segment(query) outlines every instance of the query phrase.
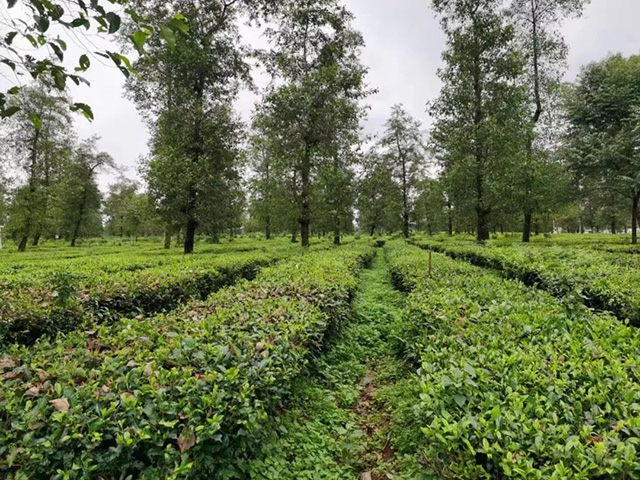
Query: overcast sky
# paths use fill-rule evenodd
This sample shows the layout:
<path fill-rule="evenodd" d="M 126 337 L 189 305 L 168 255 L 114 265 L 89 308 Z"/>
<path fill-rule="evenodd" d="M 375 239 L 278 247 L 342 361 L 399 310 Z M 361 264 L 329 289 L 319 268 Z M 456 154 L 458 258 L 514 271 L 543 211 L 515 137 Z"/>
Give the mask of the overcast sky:
<path fill-rule="evenodd" d="M 365 129 L 368 134 L 379 132 L 393 104 L 402 103 L 408 111 L 428 126 L 430 122 L 424 105 L 437 96 L 440 88 L 436 72 L 441 63 L 441 53 L 444 48 L 444 37 L 431 9 L 429 0 L 343 0 L 356 17 L 355 27 L 363 33 L 367 44 L 362 62 L 370 68 L 368 83 L 380 91 L 367 101 L 371 108 Z M 91 88 L 79 87 L 72 91 L 75 100 L 92 105 L 96 119 L 92 124 L 82 119 L 76 120 L 80 136 L 99 135 L 101 149 L 111 154 L 118 163 L 123 166 L 127 177 L 135 178 L 137 173 L 137 159 L 147 151 L 147 129 L 132 103 L 122 97 L 122 75 L 113 67 L 94 65 L 86 75 L 92 84 Z M 637 23 L 640 18 L 640 0 L 593 0 L 582 18 L 568 22 L 563 29 L 570 50 L 567 80 L 572 80 L 579 73 L 581 65 L 604 58 L 608 53 L 621 52 L 626 55 L 640 53 L 640 30 Z M 238 102 L 238 110 L 247 122 L 251 117 L 255 96 L 244 92 Z M 113 180 L 113 176 L 105 176 L 100 183 L 104 187 Z M 0 89 L 7 84 L 0 78 Z"/>

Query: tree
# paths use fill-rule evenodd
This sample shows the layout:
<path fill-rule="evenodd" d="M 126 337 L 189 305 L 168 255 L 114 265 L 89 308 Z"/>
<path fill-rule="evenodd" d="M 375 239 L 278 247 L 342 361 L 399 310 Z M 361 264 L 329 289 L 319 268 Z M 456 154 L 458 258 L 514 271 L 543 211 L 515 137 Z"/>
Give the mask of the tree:
<path fill-rule="evenodd" d="M 109 191 L 103 205 L 103 214 L 106 220 L 105 229 L 108 234 L 122 237 L 126 236 L 136 238 L 141 235 L 149 235 L 156 234 L 162 231 L 162 222 L 154 207 L 153 202 L 148 194 L 139 192 L 140 187 L 138 183 L 127 179 L 123 179 L 109 186 Z"/>
<path fill-rule="evenodd" d="M 222 164 L 232 158 L 238 144 L 240 127 L 229 110 L 241 83 L 249 83 L 249 70 L 240 41 L 237 24 L 243 13 L 254 15 L 259 11 L 272 7 L 275 2 L 246 0 L 184 1 L 139 0 L 138 8 L 157 28 L 173 18 L 185 18 L 190 28 L 176 31 L 168 45 L 157 40 L 149 40 L 147 54 L 135 63 L 135 68 L 143 75 L 141 81 L 130 80 L 127 92 L 149 119 L 152 131 L 152 160 L 146 171 L 152 177 L 153 193 L 167 215 L 167 221 L 181 220 L 185 228 L 184 253 L 193 253 L 196 230 L 200 226 L 201 204 L 207 194 L 216 194 L 216 189 L 202 189 L 202 175 L 206 173 L 207 181 L 221 184 L 229 171 L 228 165 L 214 165 L 222 157 Z"/>
<path fill-rule="evenodd" d="M 638 220 L 640 200 L 640 120 L 640 56 L 625 58 L 621 55 L 614 55 L 600 62 L 593 63 L 584 68 L 575 85 L 568 93 L 566 105 L 568 118 L 570 124 L 567 136 L 567 154 L 574 168 L 583 175 L 594 180 L 630 200 L 631 214 L 632 244 L 638 244 Z"/>
<path fill-rule="evenodd" d="M 420 229 L 421 227 L 430 235 L 445 229 L 448 224 L 447 209 L 447 199 L 445 193 L 443 184 L 438 179 L 428 178 L 421 181 L 417 186 L 417 197 L 415 209 L 416 220 Z"/>
<path fill-rule="evenodd" d="M 116 168 L 113 159 L 106 153 L 97 151 L 98 137 L 92 137 L 82 142 L 75 150 L 69 166 L 65 173 L 65 177 L 60 186 L 63 217 L 61 221 L 61 229 L 64 236 L 69 240 L 72 247 L 76 246 L 78 238 L 91 235 L 102 230 L 102 223 L 100 213 L 102 197 L 96 182 L 96 176 L 102 170 L 108 168 Z"/>
<path fill-rule="evenodd" d="M 524 67 L 515 45 L 513 28 L 505 24 L 501 0 L 433 0 L 433 7 L 439 16 L 447 39 L 447 49 L 443 55 L 445 66 L 438 73 L 444 84 L 439 99 L 432 105 L 431 113 L 437 119 L 431 139 L 437 156 L 447 175 L 459 178 L 452 183 L 462 187 L 474 205 L 476 221 L 476 232 L 478 241 L 488 240 L 490 232 L 490 218 L 497 196 L 493 190 L 496 180 L 502 176 L 502 172 L 515 156 L 520 155 L 517 139 L 522 137 L 523 103 L 523 91 L 516 83 Z"/>
<path fill-rule="evenodd" d="M 358 102 L 367 95 L 364 80 L 366 69 L 360 64 L 359 56 L 363 41 L 362 36 L 351 27 L 353 16 L 335 0 L 303 0 L 286 2 L 282 12 L 273 28 L 268 29 L 267 35 L 276 48 L 262 57 L 274 79 L 264 99 L 261 110 L 263 128 L 269 132 L 279 169 L 291 173 L 294 198 L 298 206 L 302 247 L 308 247 L 312 216 L 312 203 L 318 175 L 323 166 L 335 160 L 340 151 L 345 148 L 344 138 L 355 138 L 363 111 Z"/>
<path fill-rule="evenodd" d="M 530 242 L 533 213 L 540 208 L 536 199 L 536 150 L 543 150 L 545 146 L 540 143 L 536 130 L 544 111 L 549 105 L 549 97 L 553 95 L 554 87 L 561 81 L 561 71 L 567 57 L 567 48 L 559 28 L 565 19 L 581 15 L 584 5 L 588 0 L 513 0 L 510 12 L 515 24 L 520 48 L 524 52 L 527 65 L 525 78 L 530 106 L 530 122 L 525 136 L 526 150 L 522 171 L 523 183 L 522 202 L 524 213 L 523 242 Z"/>
<path fill-rule="evenodd" d="M 426 166 L 426 157 L 424 141 L 420 122 L 414 119 L 405 111 L 401 105 L 397 105 L 392 108 L 391 115 L 385 125 L 385 131 L 381 140 L 381 146 L 384 150 L 383 154 L 390 167 L 393 177 L 397 182 L 402 193 L 402 229 L 404 237 L 409 239 L 410 231 L 410 222 L 416 188 L 419 180 L 424 176 L 424 170 Z"/>
<path fill-rule="evenodd" d="M 402 210 L 403 200 L 402 192 L 394 180 L 392 171 L 382 157 L 375 151 L 365 155 L 363 163 L 364 173 L 358 184 L 358 193 L 357 204 L 359 215 L 358 223 L 360 227 L 372 236 L 376 233 L 398 231 L 402 229 L 402 219 L 400 214 Z"/>
<path fill-rule="evenodd" d="M 5 124 L 6 142 L 11 157 L 26 178 L 26 184 L 19 189 L 13 201 L 10 229 L 20 238 L 18 250 L 24 253 L 29 238 L 33 237 L 33 244 L 37 245 L 42 234 L 50 230 L 50 210 L 56 185 L 59 181 L 70 154 L 70 145 L 75 141 L 71 118 L 68 112 L 69 101 L 66 96 L 52 95 L 41 85 L 35 85 L 30 88 L 24 89 L 15 100 L 20 106 L 19 112 Z"/>

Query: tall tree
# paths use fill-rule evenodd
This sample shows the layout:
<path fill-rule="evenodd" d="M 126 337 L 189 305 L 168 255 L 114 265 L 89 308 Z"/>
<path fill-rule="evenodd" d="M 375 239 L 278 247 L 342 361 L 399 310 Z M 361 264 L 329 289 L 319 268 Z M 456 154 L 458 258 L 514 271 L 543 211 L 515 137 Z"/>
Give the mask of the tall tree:
<path fill-rule="evenodd" d="M 525 243 L 530 241 L 533 215 L 541 207 L 536 200 L 536 151 L 544 150 L 544 146 L 537 134 L 537 128 L 545 109 L 549 107 L 549 100 L 561 78 L 568 50 L 559 29 L 565 19 L 581 15 L 584 5 L 590 0 L 512 0 L 510 12 L 516 26 L 517 38 L 527 61 L 526 78 L 530 116 L 530 122 L 525 136 L 526 148 L 522 172 L 523 185 L 522 200 L 524 215 L 523 235 L 522 239 Z"/>
<path fill-rule="evenodd" d="M 142 79 L 128 83 L 128 90 L 138 107 L 151 120 L 153 160 L 147 171 L 155 176 L 154 191 L 159 201 L 171 198 L 163 207 L 176 206 L 171 218 L 182 217 L 185 229 L 184 253 L 193 253 L 196 231 L 200 223 L 199 213 L 204 194 L 216 192 L 203 190 L 200 185 L 203 172 L 208 171 L 208 176 L 220 174 L 216 181 L 220 182 L 228 170 L 224 168 L 209 168 L 217 155 L 228 147 L 230 141 L 235 146 L 240 139 L 228 139 L 221 135 L 238 135 L 228 130 L 236 128 L 237 123 L 229 111 L 241 84 L 249 82 L 249 70 L 239 36 L 238 23 L 243 14 L 256 15 L 258 11 L 274 6 L 276 2 L 264 0 L 199 0 L 195 1 L 173 0 L 168 2 L 157 0 L 137 0 L 137 9 L 158 29 L 172 18 L 185 18 L 189 26 L 173 33 L 169 42 L 161 42 L 157 38 L 148 42 L 146 55 L 134 64 Z M 171 180 L 166 177 L 167 170 L 182 175 L 174 180 L 179 183 L 181 191 L 176 191 Z M 161 183 L 162 177 L 170 181 Z"/>
<path fill-rule="evenodd" d="M 357 205 L 359 214 L 358 223 L 360 228 L 372 236 L 377 233 L 398 231 L 402 229 L 402 220 L 400 212 L 402 212 L 403 198 L 402 192 L 394 180 L 393 173 L 390 167 L 381 155 L 377 152 L 369 152 L 364 158 L 362 164 L 364 174 L 358 183 L 358 194 Z"/>
<path fill-rule="evenodd" d="M 415 211 L 416 221 L 419 227 L 423 228 L 430 236 L 446 228 L 448 223 L 447 210 L 447 201 L 443 184 L 439 179 L 428 178 L 421 181 L 417 187 L 417 195 Z"/>
<path fill-rule="evenodd" d="M 100 212 L 102 201 L 102 197 L 97 184 L 97 174 L 101 171 L 108 168 L 115 168 L 115 163 L 107 153 L 97 151 L 97 137 L 91 137 L 80 144 L 74 151 L 70 165 L 66 171 L 65 178 L 60 185 L 63 217 L 61 226 L 63 234 L 69 239 L 71 247 L 75 247 L 79 238 L 83 236 L 89 236 L 101 231 L 102 227 Z"/>
<path fill-rule="evenodd" d="M 415 190 L 420 179 L 425 176 L 426 158 L 425 144 L 420 122 L 411 117 L 409 113 L 405 111 L 402 105 L 395 105 L 392 109 L 391 115 L 385 125 L 385 131 L 381 140 L 381 146 L 384 150 L 383 155 L 390 166 L 392 173 L 398 184 L 402 193 L 402 229 L 404 237 L 409 239 L 411 215 L 415 200 Z"/>
<path fill-rule="evenodd" d="M 270 136 L 275 139 L 276 158 L 281 161 L 279 168 L 289 171 L 299 187 L 294 193 L 298 207 L 302 246 L 307 247 L 309 243 L 312 215 L 312 203 L 315 185 L 320 168 L 335 159 L 346 133 L 356 131 L 363 111 L 358 102 L 368 94 L 364 82 L 366 70 L 359 61 L 360 51 L 364 43 L 361 35 L 351 27 L 353 16 L 335 0 L 303 0 L 284 2 L 285 6 L 274 27 L 267 30 L 267 34 L 275 48 L 263 58 L 275 81 L 269 88 L 262 106 L 263 126 L 271 132 Z"/>
<path fill-rule="evenodd" d="M 27 183 L 18 190 L 12 206 L 12 221 L 11 230 L 20 238 L 18 249 L 21 253 L 26 250 L 29 237 L 33 237 L 36 246 L 41 235 L 49 229 L 50 207 L 55 186 L 69 157 L 71 144 L 75 141 L 73 134 L 72 121 L 68 111 L 69 101 L 65 96 L 49 94 L 45 85 L 36 85 L 23 90 L 16 100 L 21 109 L 5 124 L 7 152 L 23 173 Z"/>
<path fill-rule="evenodd" d="M 445 170 L 462 176 L 466 188 L 473 200 L 476 219 L 476 232 L 478 241 L 488 240 L 490 233 L 490 216 L 494 207 L 495 194 L 492 189 L 506 160 L 518 154 L 517 139 L 521 136 L 523 91 L 515 84 L 522 72 L 523 64 L 515 45 L 513 28 L 506 24 L 501 0 L 432 0 L 433 8 L 440 16 L 442 25 L 447 38 L 447 47 L 443 55 L 445 66 L 438 73 L 444 85 L 439 98 L 433 105 L 431 111 L 436 120 L 432 140 Z"/>
<path fill-rule="evenodd" d="M 638 244 L 638 221 L 640 202 L 640 122 L 640 56 L 633 56 L 626 58 L 621 55 L 614 55 L 600 62 L 593 63 L 584 68 L 575 85 L 569 92 L 567 100 L 567 112 L 570 125 L 567 136 L 569 157 L 575 169 L 583 175 L 595 180 L 629 199 L 631 214 L 632 244 Z"/>

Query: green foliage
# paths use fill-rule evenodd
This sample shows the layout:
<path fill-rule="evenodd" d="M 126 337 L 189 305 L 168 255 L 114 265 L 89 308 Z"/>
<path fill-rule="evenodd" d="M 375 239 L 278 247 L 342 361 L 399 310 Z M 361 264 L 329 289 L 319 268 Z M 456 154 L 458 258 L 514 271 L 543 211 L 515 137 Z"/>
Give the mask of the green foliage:
<path fill-rule="evenodd" d="M 76 85 L 90 83 L 84 78 L 76 73 L 89 70 L 90 62 L 86 54 L 81 54 L 79 58 L 79 66 L 73 71 L 67 68 L 65 61 L 67 50 L 67 42 L 59 35 L 60 31 L 74 37 L 81 36 L 87 32 L 105 36 L 117 34 L 121 29 L 123 15 L 129 25 L 129 39 L 135 46 L 139 53 L 144 53 L 145 44 L 149 38 L 157 37 L 153 27 L 137 13 L 132 1 L 124 0 L 108 0 L 104 2 L 95 1 L 63 2 L 63 5 L 46 0 L 26 0 L 19 2 L 26 10 L 25 20 L 19 13 L 12 17 L 13 8 L 18 4 L 18 0 L 8 0 L 8 17 L 4 19 L 7 28 L 0 37 L 0 63 L 18 75 L 28 75 L 61 91 L 65 90 L 68 83 L 72 82 Z M 14 115 L 22 109 L 21 105 L 12 104 L 13 97 L 20 92 L 20 88 L 14 85 L 5 92 L 0 92 L 0 119 Z M 120 53 L 100 50 L 95 54 L 110 60 L 127 76 L 134 71 L 129 60 Z M 167 32 L 180 31 L 189 31 L 183 17 L 173 17 L 160 27 L 163 35 L 167 39 Z M 83 103 L 76 103 L 69 106 L 72 111 L 81 111 L 89 121 L 93 119 L 91 107 Z M 23 46 L 27 44 L 37 50 L 54 53 L 45 56 L 26 53 Z M 38 113 L 32 115 L 33 124 L 37 126 L 41 121 Z"/>
<path fill-rule="evenodd" d="M 640 471 L 636 453 L 639 434 L 637 408 L 640 392 L 634 363 L 640 344 L 638 330 L 627 327 L 608 314 L 596 315 L 578 303 L 555 299 L 548 294 L 437 253 L 429 270 L 427 252 L 395 244 L 389 252 L 393 271 L 397 279 L 412 289 L 403 323 L 398 326 L 397 334 L 407 358 L 419 368 L 412 382 L 416 390 L 413 408 L 403 410 L 396 420 L 414 435 L 411 442 L 405 441 L 398 447 L 420 459 L 424 470 L 433 472 L 440 478 L 632 478 Z"/>
<path fill-rule="evenodd" d="M 271 247 L 268 252 L 261 252 L 257 244 L 240 243 L 235 247 L 216 248 L 204 254 L 189 258 L 176 255 L 166 256 L 151 255 L 139 251 L 135 257 L 125 253 L 104 257 L 45 262 L 35 261 L 29 266 L 23 266 L 14 274 L 4 274 L 0 288 L 4 296 L 0 301 L 0 343 L 6 344 L 15 342 L 30 344 L 43 335 L 54 336 L 59 332 L 66 332 L 82 328 L 90 328 L 93 323 L 108 324 L 124 316 L 143 315 L 170 310 L 187 301 L 206 298 L 210 293 L 233 283 L 242 278 L 253 279 L 257 271 L 289 253 L 292 247 L 286 240 L 280 245 Z"/>
<path fill-rule="evenodd" d="M 9 479 L 45 476 L 55 472 L 63 478 L 84 478 L 88 474 L 106 477 L 163 478 L 231 478 L 239 474 L 235 467 L 255 444 L 256 432 L 290 389 L 292 380 L 302 372 L 312 352 L 322 346 L 325 333 L 345 317 L 356 286 L 356 270 L 372 256 L 371 248 L 353 248 L 327 253 L 312 253 L 262 271 L 254 282 L 244 282 L 214 294 L 206 302 L 189 304 L 174 314 L 128 320 L 90 332 L 71 334 L 52 343 L 42 342 L 30 349 L 12 347 L 5 350 L 1 365 L 5 378 L 0 390 L 0 405 L 4 413 L 0 419 L 0 472 Z"/>
<path fill-rule="evenodd" d="M 593 186 L 592 191 L 603 192 L 609 196 L 613 192 L 628 198 L 627 203 L 631 205 L 632 229 L 632 243 L 637 244 L 638 219 L 640 204 L 640 179 L 638 175 L 640 164 L 640 157 L 637 152 L 640 141 L 640 132 L 638 125 L 640 118 L 640 56 L 625 58 L 621 55 L 614 55 L 601 62 L 591 64 L 584 68 L 576 84 L 567 94 L 566 108 L 570 126 L 567 139 L 567 156 L 571 161 L 579 179 L 584 183 Z"/>
<path fill-rule="evenodd" d="M 585 250 L 573 247 L 485 247 L 474 245 L 468 242 L 436 242 L 424 240 L 416 242 L 421 246 L 443 252 L 453 257 L 465 259 L 477 265 L 491 267 L 502 271 L 509 277 L 518 279 L 529 285 L 544 289 L 557 296 L 572 295 L 582 299 L 590 307 L 612 312 L 623 321 L 628 321 L 634 325 L 640 325 L 640 274 L 637 269 L 640 264 L 635 256 L 621 257 L 617 254 Z"/>
<path fill-rule="evenodd" d="M 281 172 L 281 177 L 288 178 L 287 185 L 297 212 L 301 233 L 301 246 L 308 246 L 314 212 L 313 200 L 317 193 L 317 177 L 331 169 L 337 174 L 334 178 L 347 178 L 353 150 L 359 141 L 359 122 L 364 114 L 359 102 L 369 94 L 363 80 L 367 69 L 361 65 L 359 56 L 364 43 L 362 35 L 352 27 L 353 15 L 335 0 L 307 0 L 303 2 L 284 2 L 284 7 L 273 27 L 268 29 L 266 34 L 274 46 L 274 50 L 262 56 L 274 80 L 268 89 L 258 110 L 255 129 L 266 138 L 269 158 L 275 170 Z M 344 220 L 342 213 L 346 201 L 343 190 L 330 210 L 334 225 L 339 227 Z"/>

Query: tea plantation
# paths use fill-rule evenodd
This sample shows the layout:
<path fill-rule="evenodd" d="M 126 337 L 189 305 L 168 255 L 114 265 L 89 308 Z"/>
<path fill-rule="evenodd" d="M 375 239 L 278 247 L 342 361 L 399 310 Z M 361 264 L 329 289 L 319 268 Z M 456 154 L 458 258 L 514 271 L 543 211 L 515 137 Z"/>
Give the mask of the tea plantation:
<path fill-rule="evenodd" d="M 505 479 L 640 479 L 640 295 L 640 261 L 635 251 L 609 235 L 539 237 L 526 247 L 503 236 L 480 246 L 469 237 L 415 236 L 409 241 L 391 238 L 347 238 L 340 247 L 318 238 L 305 250 L 284 237 L 270 241 L 247 238 L 202 245 L 189 257 L 150 240 L 124 244 L 105 242 L 70 248 L 49 241 L 25 254 L 0 250 L 0 478 L 7 479 Z"/>

